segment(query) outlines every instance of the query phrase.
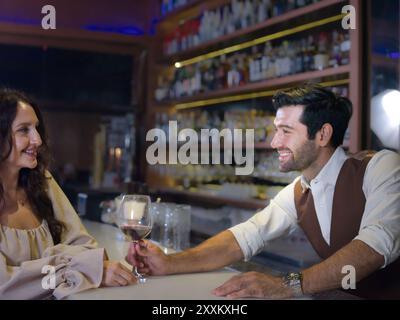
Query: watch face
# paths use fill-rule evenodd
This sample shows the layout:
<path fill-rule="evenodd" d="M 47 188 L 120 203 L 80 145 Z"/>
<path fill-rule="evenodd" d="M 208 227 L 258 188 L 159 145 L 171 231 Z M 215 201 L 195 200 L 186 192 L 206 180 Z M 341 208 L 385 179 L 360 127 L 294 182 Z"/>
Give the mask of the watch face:
<path fill-rule="evenodd" d="M 292 273 L 288 273 L 284 278 L 284 282 L 283 280 L 285 286 L 291 288 L 292 291 L 295 297 L 302 296 L 302 290 L 301 286 L 302 278 L 302 274 L 300 273 L 294 272 L 290 272 Z"/>
<path fill-rule="evenodd" d="M 301 273 L 297 273 L 293 272 L 288 274 L 288 278 L 292 280 L 302 280 L 302 275 Z"/>

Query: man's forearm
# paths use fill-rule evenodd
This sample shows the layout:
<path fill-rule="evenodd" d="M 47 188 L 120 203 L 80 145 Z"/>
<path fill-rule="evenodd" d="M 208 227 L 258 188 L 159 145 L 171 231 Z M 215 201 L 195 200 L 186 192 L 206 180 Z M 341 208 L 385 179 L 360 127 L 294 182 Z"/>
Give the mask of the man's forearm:
<path fill-rule="evenodd" d="M 384 257 L 363 242 L 358 240 L 354 240 L 330 257 L 322 262 L 311 267 L 303 271 L 303 294 L 310 294 L 338 288 L 342 286 L 342 279 L 346 274 L 341 273 L 343 266 L 348 265 L 354 266 L 356 273 L 356 281 L 359 281 L 378 269 L 384 264 Z"/>
<path fill-rule="evenodd" d="M 214 270 L 226 266 L 243 258 L 243 254 L 234 236 L 230 231 L 226 230 L 207 240 L 195 247 L 185 251 L 171 255 L 171 261 L 174 268 L 173 273 L 198 272 Z"/>

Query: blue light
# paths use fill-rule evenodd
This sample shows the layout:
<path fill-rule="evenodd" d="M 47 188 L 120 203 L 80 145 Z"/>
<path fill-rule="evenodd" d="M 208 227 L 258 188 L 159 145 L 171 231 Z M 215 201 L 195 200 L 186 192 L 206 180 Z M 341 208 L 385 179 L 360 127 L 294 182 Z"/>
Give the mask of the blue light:
<path fill-rule="evenodd" d="M 3 16 L 0 16 L 0 22 L 11 23 L 15 24 L 32 25 L 40 25 L 40 20 L 26 19 L 17 18 L 13 17 L 12 18 Z"/>
<path fill-rule="evenodd" d="M 390 52 L 388 56 L 393 59 L 400 59 L 400 52 L 392 52 L 391 54 Z"/>
<path fill-rule="evenodd" d="M 85 29 L 90 31 L 101 32 L 106 32 L 123 34 L 128 35 L 133 35 L 135 36 L 144 35 L 144 31 L 141 29 L 137 27 L 133 26 L 123 26 L 119 27 L 103 25 L 88 25 L 83 27 Z"/>
<path fill-rule="evenodd" d="M 159 22 L 159 19 L 155 18 L 154 17 L 151 21 L 151 24 L 149 32 L 150 35 L 155 35 L 156 31 L 156 27 Z"/>

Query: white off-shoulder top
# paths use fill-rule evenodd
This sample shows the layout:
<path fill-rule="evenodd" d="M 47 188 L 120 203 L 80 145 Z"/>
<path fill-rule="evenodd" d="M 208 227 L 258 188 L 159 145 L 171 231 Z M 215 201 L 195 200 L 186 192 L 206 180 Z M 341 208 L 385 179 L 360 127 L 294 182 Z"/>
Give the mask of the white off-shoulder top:
<path fill-rule="evenodd" d="M 52 298 L 61 299 L 71 294 L 91 288 L 98 287 L 101 283 L 103 268 L 104 248 L 97 248 L 97 241 L 89 235 L 81 222 L 79 217 L 61 189 L 48 172 L 48 194 L 51 200 L 56 218 L 64 223 L 66 227 L 61 236 L 61 243 L 55 246 L 47 223 L 44 219 L 39 227 L 27 230 L 11 228 L 0 224 L 0 299 L 41 299 Z M 55 282 L 50 281 L 50 275 L 54 270 Z"/>

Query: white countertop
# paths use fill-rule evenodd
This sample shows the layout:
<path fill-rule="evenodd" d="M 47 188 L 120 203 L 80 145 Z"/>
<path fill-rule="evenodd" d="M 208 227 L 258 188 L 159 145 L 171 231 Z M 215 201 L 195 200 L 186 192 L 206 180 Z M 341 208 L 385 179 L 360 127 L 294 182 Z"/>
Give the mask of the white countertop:
<path fill-rule="evenodd" d="M 217 297 L 211 294 L 211 290 L 222 284 L 238 272 L 228 269 L 223 269 L 218 271 L 202 273 L 149 277 L 145 284 L 139 284 L 123 287 L 112 287 L 93 289 L 76 294 L 67 298 L 70 300 L 172 300 L 220 300 L 225 298 Z M 89 221 L 84 221 L 84 224 L 90 234 L 96 238 L 101 247 L 105 247 L 111 260 L 124 260 L 125 255 L 129 246 L 129 242 L 124 240 L 122 234 L 119 229 L 110 225 Z"/>
<path fill-rule="evenodd" d="M 222 297 L 217 297 L 211 294 L 211 290 L 222 284 L 238 272 L 228 268 L 225 268 L 220 270 L 211 272 L 148 277 L 146 283 L 133 285 L 124 287 L 112 287 L 92 289 L 68 297 L 69 300 L 226 300 Z M 84 220 L 84 224 L 90 234 L 96 238 L 100 246 L 106 249 L 111 260 L 118 260 L 129 266 L 124 259 L 129 246 L 129 242 L 124 240 L 124 236 L 119 229 L 110 225 Z M 335 290 L 313 296 L 306 296 L 299 299 L 305 300 L 314 299 L 354 299 L 355 297 L 339 290 Z"/>

